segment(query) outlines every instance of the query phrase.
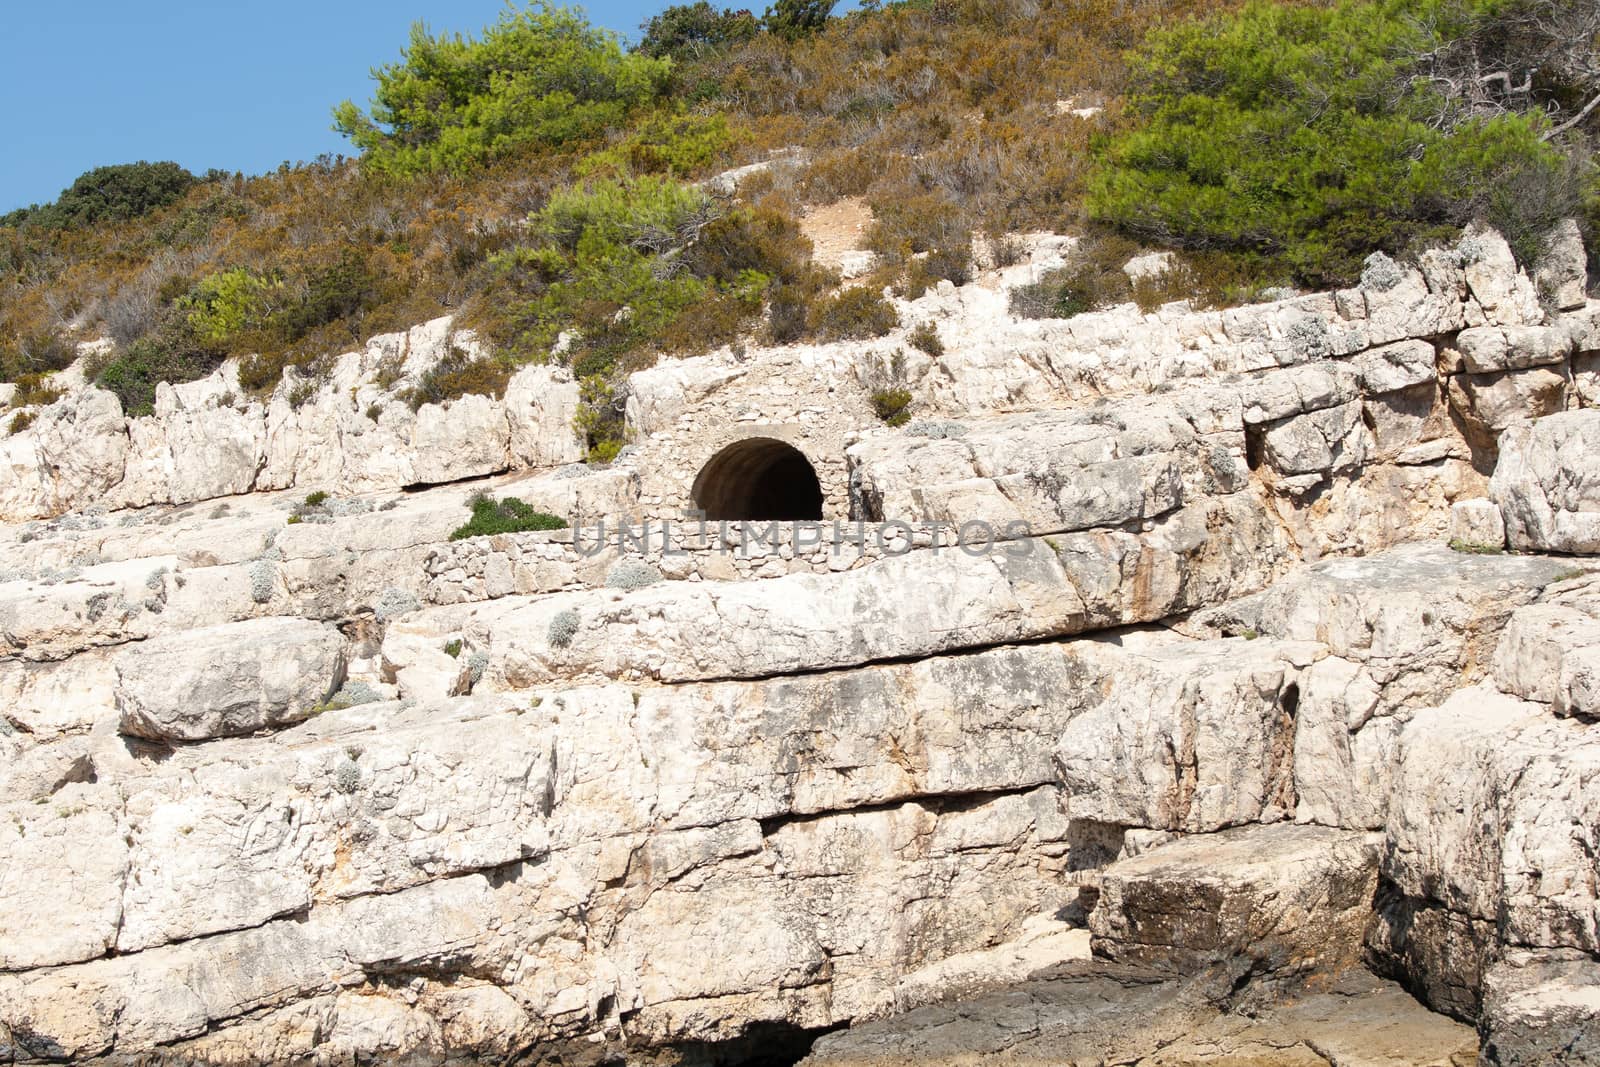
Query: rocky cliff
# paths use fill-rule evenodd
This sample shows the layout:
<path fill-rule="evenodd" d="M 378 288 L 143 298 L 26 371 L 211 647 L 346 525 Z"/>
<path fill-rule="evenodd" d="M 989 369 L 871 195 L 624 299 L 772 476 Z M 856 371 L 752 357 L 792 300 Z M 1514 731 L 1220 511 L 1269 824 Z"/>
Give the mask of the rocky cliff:
<path fill-rule="evenodd" d="M 1581 248 L 1558 242 L 1537 286 L 1494 233 L 1473 233 L 1408 267 L 1374 256 L 1360 288 L 1217 312 L 1121 309 L 1056 321 L 1010 320 L 1004 290 L 1057 260 L 1062 240 L 1034 237 L 1032 260 L 901 304 L 902 321 L 936 328 L 944 355 L 908 349 L 904 331 L 876 343 L 730 351 L 636 373 L 626 392 L 634 445 L 606 469 L 578 465 L 577 385 L 551 367 L 523 370 L 503 394 L 411 409 L 397 395 L 463 337 L 442 319 L 341 357 L 328 380 L 243 398 L 232 370 L 161 392 L 153 416 L 126 419 L 111 395 L 80 384 L 0 445 L 0 1061 L 169 1063 L 539 1061 L 911 1063 L 1584 1063 L 1600 1052 L 1600 301 L 1585 299 Z M 710 465 L 756 439 L 799 452 L 818 478 L 822 522 L 724 526 L 686 518 L 714 480 L 756 476 L 755 461 Z M 449 540 L 481 489 L 571 518 L 573 529 Z M 869 397 L 889 382 L 912 394 L 913 422 L 899 430 L 875 421 Z M 656 521 L 650 538 L 616 537 L 621 519 Z"/>

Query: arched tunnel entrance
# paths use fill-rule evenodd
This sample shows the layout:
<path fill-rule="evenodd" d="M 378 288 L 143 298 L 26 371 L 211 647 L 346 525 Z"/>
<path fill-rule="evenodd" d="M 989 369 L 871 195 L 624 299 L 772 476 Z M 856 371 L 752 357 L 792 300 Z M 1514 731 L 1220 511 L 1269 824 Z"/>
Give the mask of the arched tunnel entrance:
<path fill-rule="evenodd" d="M 700 471 L 691 490 L 695 506 L 710 520 L 821 520 L 823 494 L 815 471 L 802 451 L 773 438 L 756 437 L 738 441 L 719 451 Z"/>

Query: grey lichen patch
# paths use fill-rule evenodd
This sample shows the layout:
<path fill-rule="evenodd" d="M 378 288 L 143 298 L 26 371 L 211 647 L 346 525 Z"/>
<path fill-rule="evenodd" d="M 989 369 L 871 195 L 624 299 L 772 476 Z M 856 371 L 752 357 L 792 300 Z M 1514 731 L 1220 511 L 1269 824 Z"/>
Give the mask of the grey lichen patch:
<path fill-rule="evenodd" d="M 360 705 L 381 701 L 384 697 L 368 683 L 358 680 L 349 681 L 325 703 L 317 708 L 318 712 L 344 709 Z"/>
<path fill-rule="evenodd" d="M 271 601 L 276 581 L 276 566 L 271 560 L 261 559 L 252 564 L 249 573 L 251 599 L 258 604 L 265 604 Z"/>
<path fill-rule="evenodd" d="M 952 439 L 965 436 L 968 430 L 963 424 L 950 420 L 923 420 L 911 423 L 904 431 L 907 436 L 923 437 L 931 440 Z"/>
<path fill-rule="evenodd" d="M 355 793 L 359 788 L 361 781 L 361 771 L 359 765 L 352 759 L 347 756 L 339 761 L 333 768 L 333 782 L 335 789 L 339 792 L 347 795 Z"/>
<path fill-rule="evenodd" d="M 662 580 L 663 576 L 657 568 L 641 560 L 633 559 L 625 559 L 616 564 L 607 575 L 606 585 L 611 588 L 625 590 L 632 590 L 646 587 Z"/>
<path fill-rule="evenodd" d="M 401 588 L 392 586 L 384 589 L 380 595 L 374 607 L 374 612 L 378 622 L 387 623 L 393 619 L 419 609 L 420 603 L 416 596 Z"/>
<path fill-rule="evenodd" d="M 1403 279 L 1404 273 L 1401 267 L 1389 256 L 1381 252 L 1374 252 L 1365 259 L 1359 286 L 1369 291 L 1386 292 L 1396 287 Z"/>
<path fill-rule="evenodd" d="M 1307 359 L 1315 360 L 1325 358 L 1332 354 L 1333 344 L 1327 325 L 1321 317 L 1307 314 L 1292 321 L 1286 331 L 1286 339 L 1293 347 L 1296 353 Z"/>
<path fill-rule="evenodd" d="M 558 612 L 551 620 L 548 631 L 549 644 L 555 648 L 566 648 L 571 644 L 579 629 L 580 620 L 576 611 L 569 609 Z"/>

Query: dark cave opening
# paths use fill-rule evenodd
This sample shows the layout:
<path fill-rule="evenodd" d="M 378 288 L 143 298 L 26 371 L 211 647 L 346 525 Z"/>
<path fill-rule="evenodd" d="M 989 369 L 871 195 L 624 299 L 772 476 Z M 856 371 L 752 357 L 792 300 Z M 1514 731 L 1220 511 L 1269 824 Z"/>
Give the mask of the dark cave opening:
<path fill-rule="evenodd" d="M 692 489 L 693 504 L 710 520 L 820 520 L 822 516 L 822 490 L 814 468 L 803 453 L 784 442 L 758 436 L 736 442 L 719 451 L 701 470 Z"/>

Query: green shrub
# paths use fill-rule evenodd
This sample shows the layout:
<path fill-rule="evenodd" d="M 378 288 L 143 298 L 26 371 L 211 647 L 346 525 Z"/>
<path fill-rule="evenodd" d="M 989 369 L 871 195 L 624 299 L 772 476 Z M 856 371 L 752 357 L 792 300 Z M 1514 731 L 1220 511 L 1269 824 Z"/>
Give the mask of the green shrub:
<path fill-rule="evenodd" d="M 509 363 L 495 357 L 475 357 L 452 344 L 447 354 L 420 376 L 417 385 L 401 392 L 399 396 L 414 412 L 427 404 L 442 404 L 469 395 L 483 395 L 498 399 L 502 397 L 514 369 Z"/>
<path fill-rule="evenodd" d="M 318 508 L 325 504 L 329 499 L 329 495 L 326 491 L 318 490 L 307 495 L 303 502 L 303 508 Z"/>
<path fill-rule="evenodd" d="M 1132 291 L 1128 278 L 1119 267 L 1098 263 L 1085 263 L 1074 267 L 1063 267 L 1046 272 L 1035 282 L 1012 288 L 1009 294 L 1009 310 L 1012 315 L 1023 318 L 1067 318 L 1127 301 Z"/>
<path fill-rule="evenodd" d="M 470 500 L 471 520 L 451 533 L 451 541 L 485 535 L 566 529 L 568 524 L 561 518 L 536 510 L 515 497 L 507 497 L 496 500 L 486 495 L 479 495 Z"/>
<path fill-rule="evenodd" d="M 875 414 L 890 427 L 897 427 L 904 425 L 910 418 L 909 406 L 912 401 L 912 394 L 906 389 L 898 388 L 873 392 L 871 399 Z"/>
<path fill-rule="evenodd" d="M 152 414 L 158 384 L 164 382 L 176 384 L 204 378 L 215 370 L 225 356 L 222 351 L 196 337 L 184 318 L 170 318 L 156 331 L 137 341 L 99 370 L 95 383 L 116 395 L 120 401 L 125 415 L 135 417 Z"/>
<path fill-rule="evenodd" d="M 672 5 L 640 25 L 642 36 L 635 50 L 652 58 L 670 58 L 677 61 L 697 60 L 754 37 L 760 30 L 760 23 L 749 10 L 717 9 L 706 0 L 698 0 L 694 3 Z"/>
<path fill-rule="evenodd" d="M 37 414 L 30 411 L 18 411 L 12 415 L 8 425 L 8 432 L 14 435 L 22 432 L 34 423 Z"/>
<path fill-rule="evenodd" d="M 551 646 L 557 648 L 569 647 L 580 629 L 580 618 L 574 610 L 564 609 L 552 616 L 548 629 L 547 636 Z"/>
<path fill-rule="evenodd" d="M 1240 12 L 1155 32 L 1133 61 L 1135 121 L 1108 144 L 1091 187 L 1090 210 L 1127 231 L 1194 248 L 1238 250 L 1279 259 L 1310 285 L 1349 285 L 1359 274 L 1361 260 L 1375 248 L 1397 253 L 1417 240 L 1452 231 L 1480 212 L 1523 229 L 1514 216 L 1546 218 L 1570 205 L 1554 177 L 1563 169 L 1561 152 L 1540 140 L 1541 118 L 1510 114 L 1452 124 L 1441 119 L 1451 105 L 1427 77 L 1422 58 L 1470 27 L 1472 3 L 1453 8 L 1446 0 L 1349 0 L 1334 7 L 1282 5 L 1257 1 Z"/>
<path fill-rule="evenodd" d="M 29 374 L 36 375 L 63 369 L 71 365 L 76 359 L 76 347 L 59 329 L 46 328 L 9 339 L 0 339 L 0 382 L 14 382 Z"/>
<path fill-rule="evenodd" d="M 454 638 L 447 642 L 443 647 L 443 651 L 452 658 L 458 658 L 463 648 L 463 641 L 459 638 Z"/>
<path fill-rule="evenodd" d="M 684 256 L 686 266 L 697 275 L 727 284 L 750 271 L 756 271 L 784 285 L 808 286 L 832 283 L 811 261 L 813 249 L 793 215 L 772 204 L 765 203 L 750 207 L 736 208 L 706 224 Z"/>
<path fill-rule="evenodd" d="M 574 420 L 574 427 L 585 443 L 588 462 L 601 464 L 613 461 L 624 445 L 626 434 L 625 409 L 621 398 L 617 396 L 613 387 L 602 375 L 595 374 L 581 379 L 579 408 Z"/>
<path fill-rule="evenodd" d="M 269 299 L 273 284 L 247 270 L 236 268 L 206 276 L 180 303 L 187 308 L 188 324 L 200 340 L 223 345 L 248 329 L 262 326 L 272 309 Z"/>
<path fill-rule="evenodd" d="M 798 285 L 780 285 L 772 292 L 768 310 L 768 339 L 775 344 L 785 344 L 798 340 L 806 334 L 809 310 L 806 290 Z"/>
<path fill-rule="evenodd" d="M 660 570 L 643 560 L 625 559 L 613 566 L 606 576 L 605 583 L 608 588 L 631 590 L 642 588 L 661 581 L 663 576 Z"/>
<path fill-rule="evenodd" d="M 60 389 L 52 385 L 45 374 L 36 372 L 20 375 L 15 380 L 15 388 L 10 404 L 14 407 L 37 406 L 49 405 L 63 395 Z"/>
<path fill-rule="evenodd" d="M 414 25 L 401 62 L 374 70 L 377 86 L 370 115 L 349 100 L 334 109 L 335 127 L 363 151 L 365 165 L 379 172 L 410 175 L 431 171 L 463 173 L 517 149 L 530 146 L 557 146 L 590 137 L 622 122 L 633 108 L 656 98 L 667 85 L 671 61 L 623 51 L 614 33 L 591 26 L 578 11 L 535 1 L 524 10 L 509 9 L 477 39 L 456 34 L 432 36 L 421 22 Z"/>
<path fill-rule="evenodd" d="M 942 356 L 945 350 L 937 328 L 930 322 L 922 322 L 908 333 L 907 338 L 910 344 L 927 354 L 935 358 Z"/>
<path fill-rule="evenodd" d="M 822 300 L 811 310 L 810 327 L 821 339 L 827 341 L 882 337 L 899 325 L 898 313 L 877 291 L 859 286 L 846 289 L 836 295 Z"/>
<path fill-rule="evenodd" d="M 190 172 L 173 162 L 141 162 L 98 167 L 79 176 L 54 202 L 14 212 L 0 219 L 0 225 L 28 224 L 51 228 L 77 228 L 95 224 L 136 218 L 179 200 L 199 180 Z"/>
<path fill-rule="evenodd" d="M 707 115 L 677 111 L 660 112 L 641 122 L 615 146 L 587 157 L 578 163 L 576 170 L 582 176 L 610 173 L 623 176 L 634 174 L 658 174 L 687 175 L 702 170 L 724 154 L 733 140 L 726 117 L 720 114 Z"/>
<path fill-rule="evenodd" d="M 776 0 L 763 16 L 763 25 L 773 36 L 792 41 L 815 33 L 826 25 L 837 0 Z"/>
<path fill-rule="evenodd" d="M 710 216 L 712 207 L 702 192 L 672 180 L 647 176 L 623 181 L 603 181 L 561 190 L 530 221 L 530 229 L 542 243 L 509 250 L 492 258 L 492 267 L 506 279 L 508 288 L 532 297 L 513 311 L 512 348 L 521 358 L 542 358 L 564 330 L 578 335 L 567 356 L 580 376 L 607 373 L 623 354 L 658 341 L 680 314 L 710 292 L 706 281 L 676 267 L 676 262 Z"/>
<path fill-rule="evenodd" d="M 365 254 L 358 250 L 346 250 L 335 262 L 310 271 L 307 276 L 305 294 L 298 302 L 285 308 L 280 317 L 279 328 L 287 340 L 298 340 L 314 329 L 358 314 L 378 301 L 380 294 L 380 279 L 371 267 Z"/>

